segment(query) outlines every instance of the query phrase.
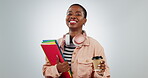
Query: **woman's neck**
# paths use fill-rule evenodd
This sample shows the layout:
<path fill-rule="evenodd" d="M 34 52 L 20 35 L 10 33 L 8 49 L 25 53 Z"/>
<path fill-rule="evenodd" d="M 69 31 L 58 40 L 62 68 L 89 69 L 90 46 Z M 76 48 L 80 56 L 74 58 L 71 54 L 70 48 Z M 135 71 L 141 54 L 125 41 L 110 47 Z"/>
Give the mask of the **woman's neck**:
<path fill-rule="evenodd" d="M 78 34 L 81 34 L 82 33 L 82 29 L 80 30 L 69 30 L 69 33 L 72 38 Z"/>

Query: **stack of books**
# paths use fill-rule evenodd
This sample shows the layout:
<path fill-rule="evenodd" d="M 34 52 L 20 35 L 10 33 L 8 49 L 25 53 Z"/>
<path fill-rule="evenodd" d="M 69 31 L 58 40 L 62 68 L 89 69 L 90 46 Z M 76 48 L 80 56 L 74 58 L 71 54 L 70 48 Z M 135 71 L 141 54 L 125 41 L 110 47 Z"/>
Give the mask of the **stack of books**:
<path fill-rule="evenodd" d="M 62 62 L 61 63 L 65 61 L 61 50 L 59 47 L 57 40 L 43 40 L 41 44 L 41 46 L 43 50 L 51 65 L 54 65 L 58 63 L 58 62 Z M 72 78 L 70 71 L 68 72 L 61 73 L 63 74 L 59 77 L 61 78 Z"/>

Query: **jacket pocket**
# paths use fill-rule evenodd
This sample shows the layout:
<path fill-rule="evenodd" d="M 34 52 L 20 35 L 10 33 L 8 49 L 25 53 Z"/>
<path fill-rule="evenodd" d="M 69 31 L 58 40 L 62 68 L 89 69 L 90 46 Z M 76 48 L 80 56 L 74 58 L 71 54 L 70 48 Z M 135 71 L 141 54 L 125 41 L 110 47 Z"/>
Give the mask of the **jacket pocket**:
<path fill-rule="evenodd" d="M 79 78 L 90 78 L 91 77 L 92 69 L 92 60 L 90 59 L 78 59 L 78 64 L 77 73 Z"/>

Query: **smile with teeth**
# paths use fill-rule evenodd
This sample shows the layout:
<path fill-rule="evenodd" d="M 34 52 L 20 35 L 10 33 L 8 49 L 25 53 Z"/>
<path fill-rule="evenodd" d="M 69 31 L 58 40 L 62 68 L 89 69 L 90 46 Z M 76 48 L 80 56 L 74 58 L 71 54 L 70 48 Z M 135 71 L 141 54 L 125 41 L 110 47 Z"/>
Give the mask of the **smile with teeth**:
<path fill-rule="evenodd" d="M 76 21 L 70 21 L 70 23 L 76 23 Z"/>
<path fill-rule="evenodd" d="M 71 24 L 76 24 L 77 22 L 72 20 L 68 22 Z"/>

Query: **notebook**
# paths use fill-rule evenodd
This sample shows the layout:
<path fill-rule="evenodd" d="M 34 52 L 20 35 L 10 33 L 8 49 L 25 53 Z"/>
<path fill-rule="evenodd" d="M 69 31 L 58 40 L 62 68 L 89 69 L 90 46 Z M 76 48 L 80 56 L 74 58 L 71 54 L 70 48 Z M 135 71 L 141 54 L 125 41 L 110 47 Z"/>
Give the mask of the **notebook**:
<path fill-rule="evenodd" d="M 45 54 L 51 65 L 53 65 L 57 64 L 58 59 L 59 61 L 60 62 L 64 62 L 64 58 L 61 49 L 60 51 L 59 44 L 58 46 L 57 40 L 43 40 L 43 43 L 42 41 L 41 46 Z M 62 78 L 72 78 L 70 70 L 69 72 L 67 72 L 61 73 L 63 74 L 59 77 Z"/>

